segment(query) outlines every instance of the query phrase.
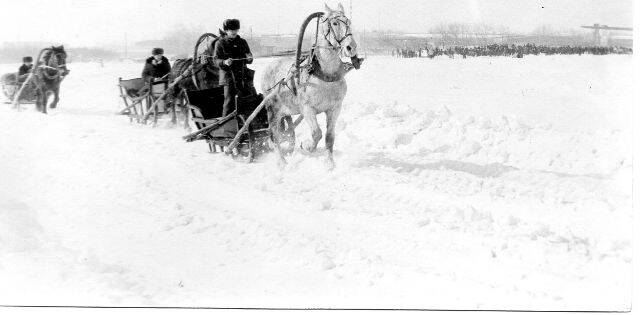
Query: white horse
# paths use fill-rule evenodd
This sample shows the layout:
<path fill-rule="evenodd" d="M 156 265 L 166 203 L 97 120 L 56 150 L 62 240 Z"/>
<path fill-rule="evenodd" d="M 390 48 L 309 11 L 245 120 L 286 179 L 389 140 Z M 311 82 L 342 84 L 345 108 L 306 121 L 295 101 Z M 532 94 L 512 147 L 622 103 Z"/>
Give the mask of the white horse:
<path fill-rule="evenodd" d="M 318 37 L 318 43 L 311 56 L 302 66 L 299 75 L 299 81 L 294 79 L 287 82 L 287 88 L 279 86 L 277 95 L 266 102 L 272 136 L 281 166 L 286 164 L 280 144 L 284 135 L 282 130 L 283 126 L 282 122 L 284 117 L 301 114 L 311 130 L 311 138 L 304 141 L 301 146 L 305 151 L 314 152 L 322 136 L 322 132 L 315 116 L 320 113 L 325 113 L 327 122 L 325 140 L 330 169 L 334 166 L 333 151 L 336 124 L 347 89 L 347 85 L 344 76 L 352 68 L 359 69 L 362 59 L 358 58 L 357 45 L 352 35 L 350 21 L 345 15 L 341 3 L 337 10 L 333 10 L 325 4 L 325 12 L 320 18 Z M 281 80 L 290 76 L 293 70 L 294 58 L 282 58 L 269 65 L 265 71 L 262 80 L 262 90 L 266 91 L 275 86 Z M 341 58 L 349 58 L 351 63 L 344 63 Z"/>

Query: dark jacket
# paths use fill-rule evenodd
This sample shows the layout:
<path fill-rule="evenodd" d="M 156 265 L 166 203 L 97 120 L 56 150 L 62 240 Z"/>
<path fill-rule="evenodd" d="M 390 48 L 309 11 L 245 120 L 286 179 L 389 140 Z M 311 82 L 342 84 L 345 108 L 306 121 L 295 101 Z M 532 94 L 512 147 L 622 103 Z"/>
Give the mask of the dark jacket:
<path fill-rule="evenodd" d="M 234 38 L 227 37 L 223 37 L 216 42 L 214 50 L 214 63 L 220 70 L 219 85 L 228 85 L 235 76 L 237 86 L 238 85 L 253 80 L 253 70 L 248 69 L 246 65 L 252 63 L 252 60 L 239 60 L 233 61 L 231 66 L 224 65 L 224 60 L 229 58 L 236 59 L 247 58 L 251 53 L 248 43 L 238 35 Z"/>
<path fill-rule="evenodd" d="M 20 66 L 18 73 L 19 76 L 26 75 L 24 74 L 30 73 L 30 72 L 33 67 L 33 65 L 28 66 L 25 64 L 24 64 Z"/>
<path fill-rule="evenodd" d="M 145 65 L 142 72 L 142 77 L 146 83 L 153 78 L 160 78 L 164 76 L 171 71 L 171 66 L 168 59 L 163 56 L 160 63 L 154 65 L 153 62 L 155 60 L 153 56 L 146 59 Z"/>

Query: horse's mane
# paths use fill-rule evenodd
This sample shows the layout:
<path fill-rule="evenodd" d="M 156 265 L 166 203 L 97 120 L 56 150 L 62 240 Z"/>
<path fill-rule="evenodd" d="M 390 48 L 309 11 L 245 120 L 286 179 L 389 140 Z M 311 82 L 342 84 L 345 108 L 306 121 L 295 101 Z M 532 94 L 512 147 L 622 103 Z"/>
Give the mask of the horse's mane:
<path fill-rule="evenodd" d="M 46 64 L 54 54 L 62 54 L 62 56 L 65 60 L 67 55 L 63 45 L 59 45 L 61 46 L 53 46 L 46 48 L 44 53 L 41 58 L 41 62 L 42 61 Z"/>
<path fill-rule="evenodd" d="M 64 45 L 59 45 L 61 46 L 51 46 L 51 48 L 50 49 L 56 52 L 65 52 Z"/>

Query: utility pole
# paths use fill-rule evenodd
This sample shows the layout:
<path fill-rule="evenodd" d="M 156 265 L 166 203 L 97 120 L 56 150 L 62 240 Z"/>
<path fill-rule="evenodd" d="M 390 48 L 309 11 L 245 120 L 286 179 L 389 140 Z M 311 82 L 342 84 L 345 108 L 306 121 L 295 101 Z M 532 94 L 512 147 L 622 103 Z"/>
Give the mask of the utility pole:
<path fill-rule="evenodd" d="M 127 32 L 125 32 L 124 54 L 126 56 L 123 58 L 127 59 L 128 57 L 128 49 L 127 36 Z"/>
<path fill-rule="evenodd" d="M 594 30 L 593 35 L 593 40 L 595 45 L 603 45 L 603 42 L 602 37 L 599 30 L 608 31 L 614 30 L 619 31 L 633 31 L 633 28 L 627 27 L 610 27 L 606 25 L 601 25 L 596 23 L 592 26 L 581 26 L 581 28 L 592 29 Z M 607 41 L 608 41 L 608 36 L 604 36 Z"/>

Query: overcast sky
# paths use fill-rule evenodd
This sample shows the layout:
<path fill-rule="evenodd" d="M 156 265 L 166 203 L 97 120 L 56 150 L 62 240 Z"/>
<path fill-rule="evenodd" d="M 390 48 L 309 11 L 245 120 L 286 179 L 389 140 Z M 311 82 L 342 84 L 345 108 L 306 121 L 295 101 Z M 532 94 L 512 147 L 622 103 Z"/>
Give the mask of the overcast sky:
<path fill-rule="evenodd" d="M 13 41 L 41 41 L 66 44 L 72 46 L 93 46 L 122 43 L 126 32 L 129 41 L 161 38 L 164 33 L 178 25 L 210 31 L 215 30 L 225 18 L 240 18 L 243 28 L 241 33 L 248 33 L 251 25 L 254 34 L 267 33 L 295 33 L 306 16 L 315 11 L 322 11 L 325 2 L 336 8 L 337 0 L 231 0 L 227 1 L 207 0 L 0 0 L 0 42 Z M 495 25 L 504 25 L 517 32 L 527 32 L 542 24 L 547 24 L 562 28 L 576 28 L 581 25 L 597 23 L 613 26 L 633 26 L 633 0 L 351 0 L 353 10 L 352 23 L 357 30 L 391 29 L 407 32 L 425 32 L 435 24 L 451 22 L 476 23 L 482 22 Z M 350 0 L 342 0 L 348 15 Z"/>

